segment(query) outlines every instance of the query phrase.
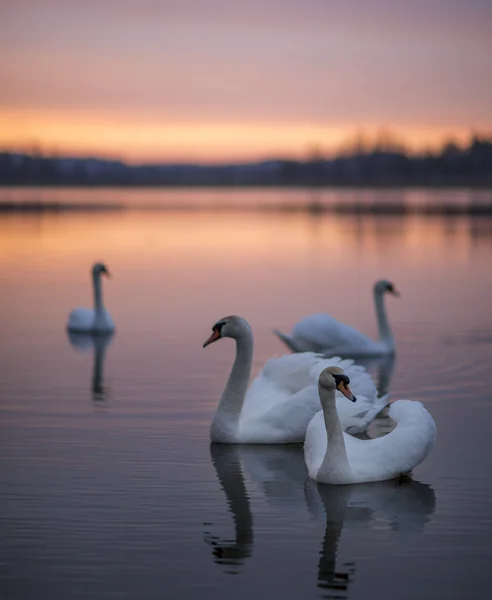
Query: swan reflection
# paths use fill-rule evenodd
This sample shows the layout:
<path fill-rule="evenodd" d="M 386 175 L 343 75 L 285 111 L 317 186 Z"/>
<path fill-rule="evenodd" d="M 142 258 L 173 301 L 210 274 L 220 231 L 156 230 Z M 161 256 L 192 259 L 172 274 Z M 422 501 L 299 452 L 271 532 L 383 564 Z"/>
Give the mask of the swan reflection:
<path fill-rule="evenodd" d="M 307 473 L 301 445 L 232 445 L 211 443 L 210 448 L 211 458 L 219 482 L 226 496 L 228 505 L 234 524 L 234 538 L 227 540 L 214 535 L 209 530 L 205 534 L 205 540 L 212 548 L 212 554 L 216 563 L 227 567 L 227 572 L 237 573 L 239 568 L 252 553 L 254 540 L 253 519 L 250 501 L 251 494 L 262 496 L 270 504 L 274 504 L 276 508 L 283 507 L 293 507 L 297 510 L 304 510 L 304 495 L 303 488 Z"/>
<path fill-rule="evenodd" d="M 337 566 L 337 551 L 343 529 L 362 527 L 387 527 L 392 530 L 409 534 L 422 533 L 435 508 L 435 494 L 430 486 L 408 478 L 404 479 L 347 486 L 321 485 L 308 478 L 305 485 L 305 500 L 309 511 L 315 519 L 323 521 L 326 526 L 318 564 L 318 586 L 322 591 L 321 596 L 327 598 L 348 598 L 349 587 L 355 576 L 356 566 L 354 561 L 343 562 Z"/>
<path fill-rule="evenodd" d="M 227 566 L 234 566 L 241 565 L 245 559 L 251 555 L 253 542 L 253 522 L 249 497 L 245 484 L 239 454 L 239 447 L 235 445 L 212 444 L 210 446 L 211 459 L 221 486 L 226 496 L 229 509 L 234 522 L 234 540 L 224 540 L 207 531 L 204 539 L 212 548 L 212 554 L 216 563 Z"/>
<path fill-rule="evenodd" d="M 67 332 L 70 343 L 72 347 L 79 351 L 85 352 L 93 348 L 94 355 L 91 386 L 92 398 L 94 402 L 101 402 L 107 399 L 109 391 L 103 382 L 103 371 L 106 352 L 114 337 L 114 333 L 105 334 L 103 335 L 77 333 Z"/>

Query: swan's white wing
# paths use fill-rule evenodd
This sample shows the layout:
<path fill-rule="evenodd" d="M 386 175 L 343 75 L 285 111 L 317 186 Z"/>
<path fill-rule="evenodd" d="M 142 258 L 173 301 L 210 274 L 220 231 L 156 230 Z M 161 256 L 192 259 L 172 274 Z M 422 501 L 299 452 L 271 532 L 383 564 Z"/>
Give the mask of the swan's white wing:
<path fill-rule="evenodd" d="M 426 458 L 435 441 L 436 433 L 435 421 L 420 401 L 399 400 L 390 405 L 389 416 L 397 422 L 396 428 L 388 434 L 372 440 L 361 440 L 345 434 L 345 442 L 349 463 L 357 481 L 374 481 L 393 478 L 401 474 L 409 473 Z"/>
<path fill-rule="evenodd" d="M 103 325 L 102 329 L 109 331 L 113 331 L 115 328 L 114 322 L 110 314 L 107 310 L 104 310 L 103 313 L 102 321 Z"/>
<path fill-rule="evenodd" d="M 256 378 L 251 384 L 250 389 L 253 393 L 255 386 L 263 386 L 267 382 L 276 386 L 287 394 L 293 394 L 308 386 L 313 384 L 312 368 L 322 359 L 319 355 L 310 352 L 286 355 L 268 360 Z"/>
<path fill-rule="evenodd" d="M 239 424 L 239 438 L 250 443 L 265 443 L 265 439 L 270 443 L 299 443 L 303 441 L 308 423 L 320 407 L 318 391 L 317 386 L 311 385 L 293 394 L 288 393 L 274 382 L 265 378 L 256 383 L 253 390 L 249 389 L 243 407 Z"/>
<path fill-rule="evenodd" d="M 365 431 L 376 416 L 387 404 L 387 397 L 378 398 L 377 389 L 370 375 L 363 366 L 355 364 L 352 359 L 342 359 L 338 357 L 323 359 L 313 366 L 311 373 L 316 382 L 323 369 L 329 366 L 339 366 L 350 377 L 350 388 L 358 400 L 354 403 L 348 401 L 338 390 L 336 394 L 337 410 L 342 428 L 353 433 L 361 433 Z"/>
<path fill-rule="evenodd" d="M 342 359 L 338 357 L 324 358 L 317 354 L 310 352 L 306 352 L 269 359 L 251 385 L 249 393 L 253 394 L 258 387 L 263 387 L 267 382 L 277 386 L 287 394 L 294 394 L 306 387 L 317 383 L 321 371 L 330 366 L 339 366 L 350 377 L 352 393 L 371 399 L 377 397 L 377 389 L 370 375 L 363 366 L 355 364 L 352 359 Z"/>
<path fill-rule="evenodd" d="M 337 408 L 338 413 L 341 423 L 343 429 L 352 428 L 352 433 L 359 433 L 365 431 L 374 418 L 386 404 L 386 400 L 378 399 L 376 387 L 370 375 L 363 366 L 355 364 L 352 359 L 342 359 L 338 357 L 333 357 L 326 359 L 321 359 L 311 370 L 311 376 L 317 381 L 322 370 L 329 366 L 337 366 L 343 369 L 350 379 L 350 388 L 358 400 L 354 403 L 349 401 L 338 391 L 336 392 Z"/>
<path fill-rule="evenodd" d="M 377 391 L 370 375 L 362 366 L 354 364 L 354 360 L 337 358 L 323 358 L 313 353 L 300 353 L 269 360 L 248 390 L 243 408 L 243 422 L 249 422 L 265 419 L 268 412 L 268 427 L 279 431 L 284 428 L 286 441 L 303 440 L 306 428 L 310 420 L 321 408 L 317 386 L 319 375 L 323 369 L 329 366 L 337 366 L 343 369 L 350 378 L 352 391 L 358 398 L 357 403 L 352 403 L 337 391 L 337 406 L 343 429 L 350 428 L 354 432 L 365 431 L 374 417 L 386 404 L 386 401 L 375 412 L 373 416 L 367 419 L 368 411 L 372 410 L 377 397 Z M 261 431 L 265 431 L 266 423 L 256 425 Z"/>
<path fill-rule="evenodd" d="M 299 344 L 305 345 L 309 342 L 312 346 L 318 350 L 324 349 L 353 348 L 363 348 L 375 342 L 359 331 L 348 325 L 339 321 L 327 314 L 320 313 L 305 317 L 294 326 L 292 336 L 295 341 L 299 340 Z"/>
<path fill-rule="evenodd" d="M 317 386 L 313 385 L 305 388 L 292 396 L 283 403 L 273 407 L 266 412 L 262 419 L 263 423 L 282 432 L 287 437 L 290 442 L 303 442 L 305 438 L 306 430 L 312 418 L 320 408 L 319 394 Z"/>
<path fill-rule="evenodd" d="M 329 358 L 323 358 L 317 361 L 313 366 L 310 372 L 312 378 L 317 382 L 320 374 L 324 369 L 330 366 L 336 366 L 341 368 L 350 379 L 350 388 L 356 397 L 362 396 L 373 401 L 377 398 L 377 389 L 371 376 L 363 366 L 357 364 L 351 359 L 344 359 L 336 356 Z M 337 391 L 337 398 L 344 397 L 341 393 Z"/>
<path fill-rule="evenodd" d="M 103 310 L 103 313 L 97 321 L 97 328 L 96 325 L 96 315 L 94 309 L 76 308 L 70 313 L 67 325 L 67 329 L 77 332 L 93 332 L 96 330 L 106 332 L 114 331 L 115 328 L 113 320 L 107 310 Z"/>
<path fill-rule="evenodd" d="M 68 320 L 67 328 L 72 330 L 85 331 L 89 331 L 93 328 L 95 313 L 93 309 L 81 308 L 75 308 L 70 314 Z"/>
<path fill-rule="evenodd" d="M 357 397 L 357 402 L 355 407 L 358 412 L 354 415 L 354 406 L 348 405 L 345 399 L 341 398 L 337 398 L 337 410 L 343 430 L 352 435 L 365 432 L 376 417 L 388 404 L 388 394 L 374 400 L 365 398 L 361 396 Z"/>

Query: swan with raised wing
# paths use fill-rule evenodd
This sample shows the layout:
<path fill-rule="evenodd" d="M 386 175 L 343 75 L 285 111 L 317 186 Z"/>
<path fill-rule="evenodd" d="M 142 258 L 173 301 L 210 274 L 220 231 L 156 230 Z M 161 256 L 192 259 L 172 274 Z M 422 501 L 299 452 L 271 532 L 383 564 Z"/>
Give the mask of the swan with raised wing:
<path fill-rule="evenodd" d="M 94 297 L 94 309 L 80 308 L 73 309 L 68 318 L 67 329 L 72 332 L 85 333 L 92 333 L 96 334 L 101 333 L 106 334 L 115 331 L 115 326 L 110 314 L 104 307 L 102 297 L 102 287 L 101 276 L 111 277 L 107 268 L 103 263 L 98 262 L 93 265 L 92 270 L 92 274 Z"/>
<path fill-rule="evenodd" d="M 340 484 L 348 484 L 387 480 L 407 475 L 426 458 L 434 443 L 436 435 L 436 427 L 433 418 L 420 402 L 407 400 L 398 400 L 390 405 L 389 416 L 398 424 L 391 432 L 375 439 L 359 439 L 343 432 L 337 411 L 336 392 L 339 391 L 355 404 L 356 398 L 349 387 L 350 379 L 340 367 L 332 366 L 323 370 L 319 377 L 318 387 L 322 410 L 313 417 L 307 429 L 304 446 L 305 459 L 310 478 L 321 483 Z"/>
<path fill-rule="evenodd" d="M 293 352 L 311 351 L 324 353 L 330 355 L 357 357 L 391 355 L 395 354 L 395 343 L 386 313 L 385 294 L 390 294 L 397 297 L 400 295 L 393 283 L 382 278 L 374 284 L 373 292 L 379 335 L 379 340 L 373 340 L 361 332 L 325 313 L 316 314 L 305 317 L 295 325 L 291 334 L 289 335 L 276 330 L 274 332 L 287 346 Z"/>
<path fill-rule="evenodd" d="M 308 423 L 319 409 L 319 400 L 317 388 L 318 374 L 329 365 L 345 368 L 352 378 L 354 388 L 361 397 L 360 405 L 355 407 L 342 400 L 339 407 L 343 427 L 354 432 L 365 431 L 370 423 L 387 403 L 386 397 L 378 398 L 374 383 L 364 368 L 349 360 L 343 360 L 338 357 L 327 359 L 313 353 L 292 354 L 269 360 L 248 389 L 253 357 L 253 335 L 249 323 L 241 317 L 230 316 L 217 321 L 212 329 L 212 334 L 203 345 L 205 347 L 219 339 L 228 337 L 236 340 L 236 358 L 211 425 L 211 441 L 225 443 L 297 443 L 303 441 Z"/>

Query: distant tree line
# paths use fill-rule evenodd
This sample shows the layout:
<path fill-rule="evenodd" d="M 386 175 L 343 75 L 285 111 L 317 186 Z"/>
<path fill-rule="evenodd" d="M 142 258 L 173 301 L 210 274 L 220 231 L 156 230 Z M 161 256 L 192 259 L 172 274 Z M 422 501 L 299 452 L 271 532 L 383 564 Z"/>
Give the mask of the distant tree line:
<path fill-rule="evenodd" d="M 188 164 L 150 164 L 130 165 L 123 162 L 92 158 L 78 158 L 46 155 L 39 151 L 28 153 L 20 153 L 9 151 L 0 152 L 0 185 L 30 186 L 35 185 L 66 186 L 311 186 L 473 186 L 487 187 L 492 185 L 492 140 L 475 136 L 464 149 L 450 142 L 438 152 L 412 156 L 402 149 L 383 146 L 370 149 L 356 146 L 334 158 L 327 159 L 318 152 L 312 152 L 306 160 L 271 160 L 253 163 L 210 165 Z"/>

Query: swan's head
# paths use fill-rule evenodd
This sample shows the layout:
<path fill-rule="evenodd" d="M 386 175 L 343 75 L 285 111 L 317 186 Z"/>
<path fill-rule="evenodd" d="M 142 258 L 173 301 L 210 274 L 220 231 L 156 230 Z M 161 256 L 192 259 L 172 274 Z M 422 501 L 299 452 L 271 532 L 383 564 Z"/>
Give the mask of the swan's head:
<path fill-rule="evenodd" d="M 92 268 L 92 272 L 94 277 L 99 277 L 102 275 L 106 275 L 109 279 L 110 275 L 109 271 L 104 263 L 98 262 L 94 264 Z"/>
<path fill-rule="evenodd" d="M 393 296 L 398 297 L 400 296 L 400 292 L 397 290 L 392 282 L 384 279 L 381 279 L 376 282 L 374 286 L 374 290 L 376 294 L 382 295 L 386 293 L 392 294 Z"/>
<path fill-rule="evenodd" d="M 357 401 L 356 398 L 349 388 L 350 379 L 344 372 L 342 368 L 331 366 L 324 369 L 321 372 L 319 376 L 318 383 L 319 391 L 326 390 L 331 391 L 338 390 L 346 397 L 353 402 Z"/>
<path fill-rule="evenodd" d="M 232 338 L 237 340 L 244 335 L 247 334 L 251 335 L 251 330 L 250 326 L 246 320 L 240 317 L 234 315 L 223 318 L 216 322 L 212 328 L 212 333 L 202 346 L 205 347 L 219 339 L 226 337 Z"/>

